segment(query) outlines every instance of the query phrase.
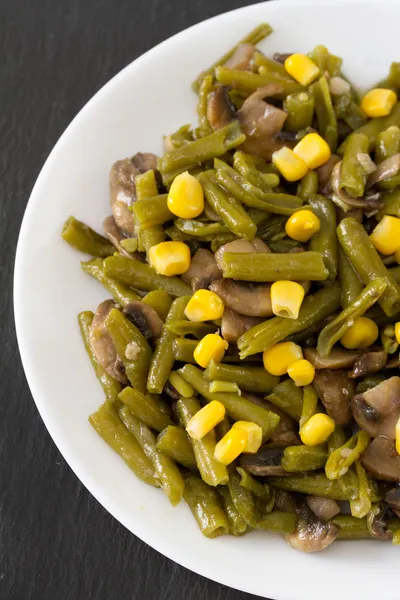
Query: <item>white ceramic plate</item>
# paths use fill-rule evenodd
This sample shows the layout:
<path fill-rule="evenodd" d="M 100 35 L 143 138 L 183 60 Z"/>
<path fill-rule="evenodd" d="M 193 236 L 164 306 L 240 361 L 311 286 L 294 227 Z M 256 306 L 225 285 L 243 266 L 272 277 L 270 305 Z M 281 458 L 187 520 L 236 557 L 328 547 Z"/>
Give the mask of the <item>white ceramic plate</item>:
<path fill-rule="evenodd" d="M 186 505 L 173 509 L 162 492 L 142 484 L 96 434 L 86 419 L 103 401 L 102 391 L 93 373 L 80 338 L 76 318 L 78 311 L 95 308 L 106 296 L 99 284 L 81 272 L 79 262 L 83 257 L 71 250 L 60 238 L 62 223 L 71 213 L 100 231 L 103 218 L 110 213 L 108 195 L 108 173 L 112 162 L 139 151 L 162 152 L 161 137 L 184 123 L 195 121 L 195 97 L 190 88 L 193 77 L 258 23 L 267 19 L 276 30 L 261 46 L 266 51 L 306 51 L 323 42 L 331 51 L 345 57 L 345 73 L 360 86 L 368 86 L 386 74 L 390 62 L 400 56 L 400 4 L 382 0 L 360 4 L 349 1 L 293 1 L 258 4 L 225 14 L 190 28 L 158 46 L 131 64 L 107 84 L 83 109 L 64 133 L 45 164 L 32 193 L 21 228 L 15 267 L 15 312 L 18 341 L 27 378 L 38 409 L 55 443 L 78 477 L 103 506 L 132 532 L 161 553 L 199 574 L 241 590 L 280 600 L 312 600 L 362 597 L 369 600 L 378 596 L 387 599 L 398 599 L 398 550 L 389 543 L 363 542 L 337 543 L 319 555 L 305 555 L 290 549 L 282 538 L 256 532 L 243 538 L 224 537 L 211 541 L 202 537 Z"/>

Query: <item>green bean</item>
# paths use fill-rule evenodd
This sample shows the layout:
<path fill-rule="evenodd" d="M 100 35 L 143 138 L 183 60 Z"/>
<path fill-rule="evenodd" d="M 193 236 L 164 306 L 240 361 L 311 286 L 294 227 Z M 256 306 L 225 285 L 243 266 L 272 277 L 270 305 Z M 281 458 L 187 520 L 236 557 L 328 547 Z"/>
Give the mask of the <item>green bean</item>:
<path fill-rule="evenodd" d="M 312 52 L 311 51 L 308 55 L 311 59 L 319 68 L 322 73 L 328 72 L 330 77 L 339 76 L 341 73 L 342 60 L 341 58 L 330 53 L 326 47 L 322 45 L 317 45 Z"/>
<path fill-rule="evenodd" d="M 239 466 L 236 470 L 240 476 L 240 485 L 244 488 L 252 493 L 255 497 L 268 502 L 271 497 L 271 491 L 267 483 L 262 483 L 254 478 L 244 469 Z"/>
<path fill-rule="evenodd" d="M 367 518 L 356 518 L 352 516 L 348 515 L 338 515 L 329 521 L 340 527 L 337 539 L 352 539 L 350 540 L 371 538 L 371 535 L 367 525 Z"/>
<path fill-rule="evenodd" d="M 162 290 L 153 290 L 147 294 L 143 297 L 142 302 L 152 307 L 157 313 L 164 322 L 172 303 L 172 299 L 166 291 Z"/>
<path fill-rule="evenodd" d="M 218 328 L 216 325 L 202 322 L 193 322 L 186 320 L 173 320 L 166 324 L 166 328 L 177 336 L 194 335 L 198 339 L 202 339 L 206 335 L 210 333 L 215 333 Z"/>
<path fill-rule="evenodd" d="M 218 490 L 222 500 L 224 511 L 228 519 L 229 525 L 229 531 L 231 535 L 238 536 L 242 535 L 246 532 L 247 528 L 247 524 L 237 511 L 234 504 L 228 488 L 221 486 Z"/>
<path fill-rule="evenodd" d="M 169 311 L 160 337 L 158 341 L 149 367 L 147 385 L 148 392 L 161 394 L 171 372 L 174 362 L 174 357 L 172 348 L 172 344 L 177 336 L 167 328 L 167 325 L 173 321 L 179 320 L 183 320 L 185 316 L 184 312 L 189 299 L 188 295 L 174 300 Z"/>
<path fill-rule="evenodd" d="M 187 220 L 179 218 L 174 222 L 177 229 L 183 233 L 186 233 L 192 237 L 198 237 L 203 240 L 218 235 L 230 233 L 228 228 L 223 224 L 218 222 L 214 223 L 204 223 L 193 219 Z"/>
<path fill-rule="evenodd" d="M 67 220 L 64 224 L 62 232 L 62 238 L 76 250 L 95 256 L 104 258 L 113 254 L 115 249 L 113 245 L 109 243 L 107 239 L 100 235 L 87 225 L 71 216 Z"/>
<path fill-rule="evenodd" d="M 129 285 L 136 289 L 149 292 L 149 291 L 162 289 L 174 297 L 180 296 L 191 295 L 192 291 L 190 286 L 179 277 L 169 277 L 157 274 L 148 264 L 142 263 L 136 260 L 118 256 L 112 256 L 104 260 L 104 272 L 107 277 L 110 277 L 126 285 Z"/>
<path fill-rule="evenodd" d="M 157 449 L 170 458 L 175 462 L 180 464 L 194 471 L 197 471 L 197 466 L 195 457 L 192 446 L 185 431 L 182 428 L 175 425 L 169 425 L 160 433 L 157 439 Z"/>
<path fill-rule="evenodd" d="M 384 278 L 376 278 L 364 288 L 360 295 L 330 323 L 326 325 L 319 335 L 317 346 L 317 351 L 320 356 L 324 358 L 329 355 L 334 344 L 340 340 L 345 333 L 358 318 L 364 315 L 369 308 L 374 305 L 386 290 L 387 284 Z"/>
<path fill-rule="evenodd" d="M 234 169 L 251 184 L 265 192 L 269 191 L 279 185 L 279 176 L 274 173 L 264 173 L 256 167 L 254 162 L 250 159 L 254 158 L 240 151 L 236 151 L 234 155 L 233 162 Z M 265 214 L 261 213 L 264 219 Z"/>
<path fill-rule="evenodd" d="M 138 232 L 138 236 L 141 242 L 143 250 L 142 251 L 148 252 L 151 247 L 163 242 L 166 238 L 166 234 L 164 228 L 160 225 L 155 225 L 147 228 L 143 230 Z"/>
<path fill-rule="evenodd" d="M 140 392 L 145 392 L 147 375 L 152 354 L 149 344 L 136 326 L 118 310 L 114 308 L 108 314 L 105 320 L 107 330 L 111 337 L 117 352 L 124 366 L 126 375 L 132 386 Z M 136 355 L 134 360 L 128 359 L 126 355 L 126 349 L 129 344 L 133 344 L 137 350 Z"/>
<path fill-rule="evenodd" d="M 231 473 L 228 484 L 229 492 L 236 510 L 248 526 L 255 527 L 259 519 L 259 515 L 253 495 L 249 490 L 241 486 L 239 474 Z"/>
<path fill-rule="evenodd" d="M 82 269 L 100 282 L 110 293 L 118 304 L 125 306 L 130 303 L 141 299 L 139 295 L 130 288 L 109 277 L 104 274 L 103 260 L 99 258 L 95 258 L 86 262 L 82 262 L 81 265 Z"/>
<path fill-rule="evenodd" d="M 297 516 L 293 513 L 277 511 L 272 512 L 264 515 L 257 524 L 257 529 L 265 530 L 274 533 L 285 534 L 289 534 L 294 532 L 296 528 L 297 522 Z"/>
<path fill-rule="evenodd" d="M 228 86 L 250 95 L 258 89 L 272 83 L 278 84 L 282 87 L 274 96 L 281 99 L 285 98 L 287 95 L 305 90 L 302 86 L 293 80 L 283 78 L 273 73 L 267 71 L 265 67 L 260 67 L 260 74 L 252 73 L 247 71 L 231 69 L 223 66 L 218 66 L 215 71 L 215 75 L 218 82 L 223 85 Z"/>
<path fill-rule="evenodd" d="M 390 68 L 388 76 L 384 81 L 379 84 L 379 87 L 389 88 L 395 91 L 400 88 L 400 62 L 392 62 Z"/>
<path fill-rule="evenodd" d="M 335 429 L 327 441 L 328 451 L 330 455 L 334 450 L 336 450 L 345 444 L 346 440 L 346 437 L 342 426 L 338 425 L 335 425 Z"/>
<path fill-rule="evenodd" d="M 227 483 L 228 479 L 228 473 L 226 467 L 215 459 L 214 454 L 216 443 L 215 431 L 213 429 L 200 440 L 189 438 L 192 445 L 198 469 L 204 482 L 211 486 L 223 485 Z M 201 409 L 199 401 L 194 398 L 180 398 L 177 403 L 177 409 L 184 426 L 186 427 L 191 418 Z"/>
<path fill-rule="evenodd" d="M 168 194 L 163 194 L 135 203 L 132 209 L 135 223 L 139 230 L 144 230 L 148 228 L 163 224 L 168 221 L 173 219 L 174 215 L 170 211 L 167 204 Z"/>
<path fill-rule="evenodd" d="M 339 186 L 345 190 L 351 197 L 360 197 L 364 195 L 365 187 L 367 179 L 367 173 L 359 159 L 359 154 L 363 154 L 368 153 L 368 137 L 363 134 L 352 134 L 350 138 L 344 154 L 340 172 L 340 177 Z"/>
<path fill-rule="evenodd" d="M 225 252 L 222 257 L 221 262 L 221 266 L 224 278 L 232 278 L 236 280 L 260 282 L 274 282 L 278 280 L 307 281 L 323 281 L 327 279 L 329 271 L 325 268 L 322 256 L 319 252 L 308 251 L 303 253 L 290 253 L 286 254 L 270 253 L 241 253 Z"/>
<path fill-rule="evenodd" d="M 272 58 L 268 57 L 262 53 L 260 51 L 256 50 L 253 57 L 253 66 L 258 69 L 263 66 L 267 72 L 277 77 L 282 80 L 293 81 L 292 77 L 288 73 L 284 65 L 277 61 Z"/>
<path fill-rule="evenodd" d="M 356 130 L 366 123 L 367 119 L 365 115 L 357 103 L 352 98 L 350 93 L 336 97 L 334 104 L 334 109 L 337 119 L 343 119 L 348 126 L 353 130 Z"/>
<path fill-rule="evenodd" d="M 118 397 L 121 402 L 128 407 L 134 416 L 141 420 L 144 424 L 158 432 L 172 424 L 170 417 L 170 409 L 160 396 L 145 394 L 127 386 L 124 390 L 119 393 Z"/>
<path fill-rule="evenodd" d="M 379 164 L 380 163 L 385 160 L 400 152 L 400 128 L 397 126 L 392 126 L 387 129 L 383 131 L 378 134 L 376 139 L 375 158 L 375 162 Z"/>
<path fill-rule="evenodd" d="M 185 487 L 183 495 L 185 501 L 192 513 L 203 535 L 208 538 L 215 538 L 219 536 L 228 534 L 230 529 L 228 519 L 221 505 L 220 498 L 217 491 L 205 483 L 200 478 L 193 474 L 185 474 Z"/>
<path fill-rule="evenodd" d="M 318 188 L 319 184 L 317 171 L 313 170 L 315 171 L 310 171 L 303 177 L 298 185 L 296 195 L 305 201 L 307 201 L 318 192 Z"/>
<path fill-rule="evenodd" d="M 194 388 L 187 382 L 175 371 L 170 373 L 169 380 L 170 384 L 173 386 L 180 396 L 187 398 L 192 397 L 196 395 Z"/>
<path fill-rule="evenodd" d="M 366 450 L 371 438 L 365 431 L 361 430 L 351 438 L 342 446 L 333 451 L 330 455 L 326 463 L 325 468 L 326 476 L 331 480 L 337 479 L 346 473 L 354 462 L 358 460 L 361 454 Z"/>
<path fill-rule="evenodd" d="M 155 487 L 159 487 L 160 484 L 156 477 L 154 466 L 145 454 L 135 438 L 126 428 L 119 418 L 115 405 L 111 401 L 106 401 L 98 410 L 89 417 L 89 422 L 106 443 L 121 457 L 138 478 Z"/>
<path fill-rule="evenodd" d="M 216 67 L 225 63 L 232 57 L 241 44 L 249 44 L 256 45 L 272 33 L 273 30 L 270 25 L 266 23 L 262 23 L 254 29 L 241 40 L 234 45 L 230 50 L 221 57 L 210 67 L 206 70 L 201 72 L 193 83 L 192 87 L 194 91 L 198 91 L 203 80 L 206 76 L 213 75 Z"/>
<path fill-rule="evenodd" d="M 93 351 L 90 341 L 90 330 L 94 315 L 91 311 L 85 311 L 78 314 L 78 321 L 82 338 L 86 349 L 97 377 L 101 384 L 106 397 L 110 402 L 118 403 L 118 395 L 122 389 L 122 385 L 107 373 L 99 363 L 97 358 Z"/>
<path fill-rule="evenodd" d="M 314 213 L 320 219 L 320 230 L 312 236 L 310 243 L 309 250 L 321 253 L 325 265 L 329 272 L 328 281 L 333 281 L 336 279 L 338 264 L 338 245 L 336 233 L 336 212 L 333 202 L 329 199 L 319 195 L 316 195 L 309 198 L 308 201 Z"/>
<path fill-rule="evenodd" d="M 214 178 L 205 173 L 198 178 L 201 183 L 207 200 L 211 207 L 219 216 L 231 232 L 241 238 L 252 240 L 255 236 L 258 228 L 248 215 L 243 207 L 237 199 L 229 195 L 215 182 Z"/>
<path fill-rule="evenodd" d="M 267 395 L 267 400 L 296 421 L 299 421 L 302 415 L 303 395 L 301 388 L 297 387 L 292 380 L 287 379 L 276 386 L 271 394 Z"/>
<path fill-rule="evenodd" d="M 371 490 L 368 478 L 364 469 L 358 460 L 356 461 L 355 466 L 358 482 L 358 495 L 354 500 L 350 500 L 351 513 L 353 517 L 362 518 L 367 516 L 371 509 Z"/>
<path fill-rule="evenodd" d="M 197 364 L 194 358 L 193 353 L 198 343 L 197 341 L 187 339 L 179 338 L 173 340 L 172 347 L 174 359 L 181 362 L 193 364 Z"/>
<path fill-rule="evenodd" d="M 138 239 L 136 238 L 123 238 L 125 239 L 121 239 L 120 243 L 121 247 L 129 253 L 134 253 L 138 251 Z"/>
<path fill-rule="evenodd" d="M 347 308 L 360 294 L 363 289 L 363 285 L 342 248 L 340 246 L 338 257 L 339 258 L 338 263 L 339 279 L 341 287 L 341 304 L 343 309 Z"/>
<path fill-rule="evenodd" d="M 222 439 L 228 432 L 231 428 L 231 422 L 230 420 L 226 415 L 223 420 L 219 423 L 216 425 L 215 429 L 216 433 L 216 437 L 218 441 Z"/>
<path fill-rule="evenodd" d="M 197 113 L 199 125 L 199 129 L 201 133 L 201 138 L 212 133 L 212 128 L 207 117 L 208 95 L 212 92 L 214 88 L 213 83 L 213 78 L 212 74 L 211 74 L 204 77 L 200 84 L 200 86 L 198 91 L 199 95 L 197 107 Z"/>
<path fill-rule="evenodd" d="M 279 422 L 279 416 L 272 412 L 267 410 L 236 394 L 228 393 L 209 393 L 209 383 L 205 378 L 201 370 L 192 365 L 188 364 L 178 371 L 194 388 L 198 393 L 202 395 L 207 402 L 214 400 L 218 400 L 224 406 L 229 417 L 236 421 L 241 420 L 254 422 L 262 428 L 264 440 L 268 439 L 276 428 Z"/>
<path fill-rule="evenodd" d="M 135 176 L 135 182 L 136 198 L 138 202 L 140 202 L 158 195 L 158 191 L 156 179 L 154 170 L 151 169 L 147 171 L 139 174 Z"/>
<path fill-rule="evenodd" d="M 288 472 L 293 472 L 310 471 L 320 469 L 324 467 L 327 459 L 328 454 L 325 445 L 321 445 L 312 447 L 299 445 L 300 446 L 289 446 L 284 449 L 281 462 L 281 465 L 284 470 Z"/>
<path fill-rule="evenodd" d="M 323 319 L 339 308 L 340 304 L 340 285 L 336 283 L 331 286 L 324 287 L 311 296 L 307 296 L 303 302 L 297 319 L 287 319 L 280 317 L 275 317 L 253 327 L 239 338 L 237 344 L 242 359 L 250 355 L 262 352 L 277 343 L 283 340 L 290 335 L 305 330 L 313 324 Z"/>
<path fill-rule="evenodd" d="M 312 124 L 314 113 L 315 103 L 313 95 L 305 91 L 288 95 L 285 100 L 283 105 L 288 114 L 284 127 L 285 130 L 297 132 L 298 131 L 310 127 Z"/>
<path fill-rule="evenodd" d="M 398 265 L 398 266 L 390 268 L 388 271 L 389 271 L 391 278 L 393 278 L 394 279 L 396 283 L 400 284 L 400 265 Z"/>
<path fill-rule="evenodd" d="M 130 412 L 129 408 L 125 406 L 119 412 L 121 419 L 128 430 L 136 439 L 148 459 L 153 463 L 155 472 L 161 484 L 162 489 L 167 496 L 171 504 L 174 506 L 178 505 L 182 499 L 185 483 L 179 469 L 173 461 L 156 448 L 156 437 L 154 433 Z"/>
<path fill-rule="evenodd" d="M 301 415 L 299 423 L 300 431 L 307 422 L 317 411 L 318 400 L 318 396 L 315 390 L 312 385 L 308 385 L 303 388 L 303 402 L 301 411 Z"/>
<path fill-rule="evenodd" d="M 254 393 L 266 394 L 271 392 L 278 383 L 280 378 L 270 375 L 263 367 L 236 365 L 235 366 L 218 363 L 211 361 L 204 373 L 205 377 L 210 381 L 218 380 L 237 383 L 240 389 Z"/>
<path fill-rule="evenodd" d="M 381 211 L 383 215 L 390 215 L 400 217 L 400 189 L 396 189 L 382 194 L 381 199 L 383 203 L 383 207 L 379 214 L 381 218 Z"/>
<path fill-rule="evenodd" d="M 393 125 L 400 126 L 400 102 L 398 102 L 391 111 L 390 115 L 383 117 L 370 119 L 367 123 L 356 130 L 349 136 L 344 141 L 339 148 L 337 153 L 343 155 L 350 141 L 351 137 L 359 133 L 366 135 L 369 141 L 368 153 L 375 149 L 375 147 L 377 136 L 380 132 L 385 130 Z"/>
<path fill-rule="evenodd" d="M 315 110 L 318 126 L 318 130 L 330 147 L 333 153 L 336 149 L 338 136 L 336 115 L 333 108 L 332 101 L 329 89 L 329 85 L 325 76 L 322 76 L 317 82 L 310 86 L 310 90 L 314 97 L 315 101 Z"/>
<path fill-rule="evenodd" d="M 350 500 L 357 498 L 359 490 L 358 482 L 353 471 L 349 470 L 341 476 L 337 478 L 337 480 L 345 496 Z M 343 429 L 340 425 L 336 425 L 334 431 L 329 438 L 327 442 L 328 452 L 329 455 L 336 450 L 341 447 L 346 443 L 346 437 Z"/>
<path fill-rule="evenodd" d="M 179 147 L 189 142 L 194 140 L 193 132 L 190 124 L 186 124 L 181 126 L 178 130 L 168 136 L 164 136 L 164 143 L 165 147 L 175 147 L 173 148 Z"/>
<path fill-rule="evenodd" d="M 354 269 L 365 285 L 368 285 L 373 279 L 383 277 L 387 284 L 386 290 L 379 299 L 378 303 L 384 311 L 387 316 L 392 316 L 400 310 L 400 288 L 390 273 L 386 268 L 371 242 L 367 233 L 362 226 L 353 218 L 349 217 L 342 220 L 338 226 L 337 231 L 339 242 L 350 261 Z"/>
<path fill-rule="evenodd" d="M 245 136 L 241 131 L 238 121 L 233 121 L 224 127 L 215 131 L 209 135 L 186 144 L 180 148 L 176 148 L 164 154 L 159 163 L 159 168 L 162 173 L 172 172 L 178 170 L 184 170 L 194 165 L 200 164 L 206 161 L 222 155 L 244 142 Z"/>

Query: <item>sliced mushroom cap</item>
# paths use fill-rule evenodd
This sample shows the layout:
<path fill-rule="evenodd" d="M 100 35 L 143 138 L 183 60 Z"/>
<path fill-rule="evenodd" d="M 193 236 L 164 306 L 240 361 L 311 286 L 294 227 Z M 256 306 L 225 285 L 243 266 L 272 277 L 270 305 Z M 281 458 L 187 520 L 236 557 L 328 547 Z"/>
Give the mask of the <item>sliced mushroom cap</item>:
<path fill-rule="evenodd" d="M 225 252 L 244 253 L 268 253 L 271 251 L 261 238 L 254 238 L 254 240 L 250 241 L 242 239 L 235 240 L 221 246 L 215 254 L 215 259 L 220 269 L 222 269 L 222 257 Z"/>
<path fill-rule="evenodd" d="M 236 109 L 229 96 L 227 87 L 220 85 L 209 95 L 207 103 L 207 118 L 211 126 L 214 130 L 218 129 L 228 124 L 231 120 L 235 118 L 236 113 Z"/>
<path fill-rule="evenodd" d="M 247 43 L 243 43 L 245 44 L 240 44 L 230 58 L 225 62 L 224 66 L 231 69 L 240 70 L 246 70 L 249 68 L 255 49 L 254 45 Z"/>
<path fill-rule="evenodd" d="M 333 349 L 328 357 L 324 358 L 320 356 L 315 348 L 304 348 L 304 357 L 317 369 L 340 369 L 351 368 L 360 355 L 360 351 L 351 351 L 339 349 Z"/>
<path fill-rule="evenodd" d="M 385 500 L 386 502 L 396 515 L 396 516 L 400 517 L 400 485 L 399 483 L 396 487 L 387 492 L 385 496 Z"/>
<path fill-rule="evenodd" d="M 394 440 L 388 438 L 383 436 L 379 436 L 372 440 L 365 452 L 362 455 L 360 460 L 364 468 L 374 477 L 380 480 L 398 482 L 400 479 L 400 455 L 397 453 Z"/>
<path fill-rule="evenodd" d="M 151 169 L 157 170 L 157 158 L 154 154 L 148 153 L 138 153 L 133 158 L 129 158 L 117 161 L 111 168 L 110 177 L 110 202 L 114 218 L 118 227 L 129 234 L 134 234 L 134 227 L 132 214 L 129 208 L 136 200 L 135 177 L 139 174 Z"/>
<path fill-rule="evenodd" d="M 385 436 L 391 439 L 395 439 L 395 428 L 400 416 L 400 377 L 395 376 L 382 382 L 378 385 L 361 394 L 357 394 L 352 400 L 351 405 L 354 417 L 360 427 L 369 433 L 372 437 Z"/>
<path fill-rule="evenodd" d="M 155 341 L 160 337 L 163 326 L 163 322 L 156 311 L 149 305 L 140 301 L 130 303 L 124 307 L 123 312 L 127 317 L 139 330 L 146 339 Z"/>
<path fill-rule="evenodd" d="M 367 523 L 368 529 L 371 535 L 375 539 L 386 540 L 392 538 L 392 532 L 388 528 L 391 510 L 385 503 L 382 502 L 372 507 L 367 517 Z"/>
<path fill-rule="evenodd" d="M 131 258 L 133 255 L 126 250 L 121 244 L 122 240 L 126 239 L 125 235 L 122 231 L 117 225 L 113 216 L 109 215 L 103 222 L 103 228 L 105 235 L 109 241 L 113 244 L 117 251 L 123 256 Z M 136 252 L 134 257 L 138 256 Z"/>
<path fill-rule="evenodd" d="M 110 376 L 124 384 L 127 382 L 123 365 L 121 360 L 117 353 L 111 337 L 105 325 L 105 320 L 109 312 L 117 305 L 111 300 L 106 300 L 99 305 L 93 319 L 90 331 L 90 343 L 93 351 L 99 363 Z"/>
<path fill-rule="evenodd" d="M 222 273 L 217 264 L 213 253 L 208 250 L 200 248 L 194 255 L 191 260 L 190 268 L 182 275 L 182 279 L 191 284 L 193 291 L 196 291 L 200 289 L 207 289 L 212 282 L 221 278 L 222 277 Z"/>
<path fill-rule="evenodd" d="M 338 504 L 335 500 L 331 499 L 314 496 L 307 496 L 306 499 L 307 504 L 319 520 L 328 521 L 340 512 L 340 508 Z"/>
<path fill-rule="evenodd" d="M 273 315 L 272 310 L 270 292 L 270 286 L 267 284 L 253 284 L 245 282 L 240 282 L 229 279 L 221 279 L 212 283 L 208 288 L 221 297 L 226 307 L 231 309 L 240 314 L 256 317 L 265 317 Z"/>
<path fill-rule="evenodd" d="M 240 460 L 240 465 L 250 473 L 256 476 L 284 476 L 290 475 L 281 466 L 281 461 L 283 452 L 283 448 L 265 446 L 260 448 L 256 454 L 242 454 Z"/>
<path fill-rule="evenodd" d="M 354 364 L 352 371 L 349 373 L 349 377 L 354 378 L 364 377 L 364 376 L 378 372 L 384 368 L 386 364 L 388 356 L 387 352 L 383 351 L 377 351 L 375 352 L 367 352 L 363 354 L 358 358 Z"/>
<path fill-rule="evenodd" d="M 324 523 L 316 517 L 312 510 L 305 504 L 296 511 L 299 518 L 294 534 L 285 534 L 285 538 L 292 547 L 303 552 L 315 552 L 323 550 L 331 544 L 337 537 L 339 529 L 334 523 Z"/>
<path fill-rule="evenodd" d="M 350 405 L 351 399 L 355 393 L 356 385 L 355 381 L 349 378 L 346 370 L 337 369 L 335 370 L 329 369 L 316 370 L 313 384 L 329 416 L 339 425 L 345 425 L 349 423 L 352 417 Z"/>
<path fill-rule="evenodd" d="M 222 318 L 221 327 L 221 336 L 229 343 L 233 343 L 237 341 L 240 336 L 254 326 L 260 323 L 262 319 L 239 314 L 229 308 L 225 308 Z"/>

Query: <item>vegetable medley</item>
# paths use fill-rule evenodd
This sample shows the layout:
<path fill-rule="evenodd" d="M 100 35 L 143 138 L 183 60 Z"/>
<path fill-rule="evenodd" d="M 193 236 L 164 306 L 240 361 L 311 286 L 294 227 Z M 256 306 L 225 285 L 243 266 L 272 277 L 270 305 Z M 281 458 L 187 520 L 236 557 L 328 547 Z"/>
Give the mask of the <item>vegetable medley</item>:
<path fill-rule="evenodd" d="M 192 84 L 198 98 L 198 127 L 184 126 L 166 138 L 163 157 L 142 153 L 116 162 L 110 171 L 111 215 L 104 220 L 105 238 L 71 216 L 61 234 L 71 246 L 94 257 L 81 267 L 102 284 L 113 298 L 101 303 L 94 314 L 85 310 L 78 317 L 84 343 L 107 400 L 90 418 L 91 425 L 142 481 L 162 490 L 174 506 L 184 499 L 205 536 L 242 535 L 256 528 L 283 534 L 292 547 L 307 552 L 322 550 L 336 539 L 376 538 L 400 543 L 400 233 L 400 63 L 392 63 L 388 77 L 361 98 L 342 72 L 342 60 L 320 45 L 310 53 L 264 55 L 255 45 L 273 31 L 262 23 Z"/>

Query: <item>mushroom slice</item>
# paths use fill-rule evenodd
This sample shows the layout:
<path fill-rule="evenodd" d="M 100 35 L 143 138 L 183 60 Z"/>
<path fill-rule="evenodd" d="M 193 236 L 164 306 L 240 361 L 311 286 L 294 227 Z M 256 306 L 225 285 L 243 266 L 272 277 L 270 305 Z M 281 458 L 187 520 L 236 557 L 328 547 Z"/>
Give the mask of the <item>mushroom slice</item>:
<path fill-rule="evenodd" d="M 378 372 L 383 369 L 386 364 L 388 357 L 387 352 L 383 351 L 377 351 L 375 352 L 367 352 L 361 355 L 355 362 L 352 370 L 349 374 L 349 378 L 357 378 L 361 377 Z"/>
<path fill-rule="evenodd" d="M 384 436 L 380 436 L 372 440 L 365 452 L 361 456 L 361 465 L 374 477 L 380 480 L 396 482 L 400 481 L 400 456 L 396 450 L 394 441 Z"/>
<path fill-rule="evenodd" d="M 191 284 L 193 291 L 196 291 L 200 289 L 207 289 L 212 282 L 221 278 L 222 277 L 222 273 L 217 264 L 213 253 L 208 250 L 200 248 L 194 255 L 191 260 L 190 268 L 182 275 L 182 279 Z"/>
<path fill-rule="evenodd" d="M 228 124 L 231 120 L 235 118 L 236 113 L 236 109 L 229 96 L 227 87 L 220 85 L 209 95 L 207 103 L 207 118 L 211 126 L 214 130 L 218 129 Z"/>
<path fill-rule="evenodd" d="M 273 54 L 273 60 L 282 64 L 284 64 L 287 58 L 288 58 L 294 53 L 279 53 L 277 52 Z"/>
<path fill-rule="evenodd" d="M 319 520 L 328 521 L 340 512 L 340 508 L 337 502 L 333 499 L 325 498 L 314 496 L 307 496 L 306 499 L 307 504 Z"/>
<path fill-rule="evenodd" d="M 388 530 L 389 521 L 390 515 L 390 508 L 384 503 L 382 502 L 377 504 L 372 508 L 367 516 L 367 523 L 368 529 L 372 537 L 376 539 L 385 540 L 391 539 L 392 535 L 392 532 Z"/>
<path fill-rule="evenodd" d="M 296 512 L 299 518 L 295 532 L 291 534 L 285 534 L 285 538 L 292 547 L 298 550 L 308 553 L 322 551 L 332 543 L 338 535 L 339 529 L 334 523 L 324 523 L 318 519 L 311 509 L 305 503 L 302 507 L 298 508 Z"/>
<path fill-rule="evenodd" d="M 396 516 L 400 517 L 400 484 L 398 484 L 398 485 L 386 493 L 385 498 L 386 503 L 388 504 L 391 509 L 396 515 Z"/>
<path fill-rule="evenodd" d="M 360 351 L 351 351 L 339 349 L 333 349 L 328 357 L 324 358 L 320 356 L 315 348 L 304 348 L 304 357 L 317 369 L 340 369 L 351 368 L 360 355 Z"/>
<path fill-rule="evenodd" d="M 273 316 L 270 293 L 270 285 L 266 284 L 254 284 L 246 282 L 240 282 L 229 279 L 221 279 L 212 283 L 208 288 L 221 297 L 226 307 L 240 314 L 256 317 L 262 317 Z"/>
<path fill-rule="evenodd" d="M 355 395 L 352 400 L 351 405 L 354 417 L 360 427 L 370 434 L 372 437 L 383 436 L 393 440 L 395 439 L 395 428 L 400 416 L 400 377 L 394 376 L 384 381 L 363 393 Z"/>
<path fill-rule="evenodd" d="M 225 252 L 244 253 L 268 253 L 271 251 L 261 238 L 254 238 L 254 240 L 250 241 L 242 239 L 238 239 L 223 245 L 218 250 L 215 254 L 215 259 L 220 269 L 222 269 L 222 257 Z"/>
<path fill-rule="evenodd" d="M 260 318 L 241 315 L 228 308 L 225 308 L 222 318 L 221 327 L 221 336 L 229 343 L 235 343 L 241 335 L 247 331 L 252 327 L 260 323 L 261 319 Z"/>
<path fill-rule="evenodd" d="M 138 153 L 132 158 L 127 158 L 116 162 L 112 167 L 110 173 L 110 202 L 114 218 L 117 226 L 125 232 L 132 235 L 134 232 L 134 226 L 132 214 L 129 208 L 136 200 L 135 177 L 139 174 L 151 169 L 157 170 L 157 158 L 154 154 L 148 153 Z"/>
<path fill-rule="evenodd" d="M 283 448 L 264 446 L 255 454 L 243 454 L 240 459 L 240 465 L 250 473 L 256 476 L 285 476 L 290 475 L 281 466 L 281 461 L 283 452 Z"/>
<path fill-rule="evenodd" d="M 349 378 L 346 370 L 336 369 L 322 369 L 316 371 L 313 384 L 329 416 L 339 425 L 345 425 L 349 423 L 352 417 L 350 405 L 351 399 L 355 392 L 356 384 L 354 380 Z"/>
<path fill-rule="evenodd" d="M 135 325 L 146 339 L 155 341 L 160 337 L 163 326 L 163 322 L 156 311 L 149 305 L 140 301 L 136 301 L 130 303 L 124 307 L 123 312 L 128 319 Z"/>
<path fill-rule="evenodd" d="M 90 343 L 93 351 L 99 363 L 109 375 L 118 381 L 125 384 L 127 381 L 123 365 L 121 360 L 117 353 L 111 337 L 105 325 L 105 320 L 111 309 L 115 308 L 116 304 L 111 300 L 106 300 L 99 305 L 93 319 L 90 331 Z"/>
<path fill-rule="evenodd" d="M 246 70 L 249 68 L 255 49 L 254 45 L 247 43 L 243 43 L 245 44 L 240 44 L 230 58 L 225 62 L 224 66 L 230 69 L 239 70 Z"/>
<path fill-rule="evenodd" d="M 368 211 L 378 210 L 382 204 L 379 194 L 368 195 L 368 191 L 362 198 L 356 198 L 349 195 L 345 190 L 340 187 L 340 183 L 342 160 L 334 166 L 332 173 L 331 180 L 332 191 L 333 191 L 332 201 L 335 202 L 335 198 L 339 200 L 339 203 L 356 208 L 361 208 Z"/>
<path fill-rule="evenodd" d="M 109 241 L 113 244 L 117 251 L 123 256 L 130 258 L 132 258 L 133 255 L 124 248 L 121 244 L 122 240 L 126 239 L 125 235 L 122 231 L 117 225 L 113 216 L 109 215 L 103 222 L 103 228 L 105 235 Z M 136 252 L 135 255 L 136 258 Z"/>

